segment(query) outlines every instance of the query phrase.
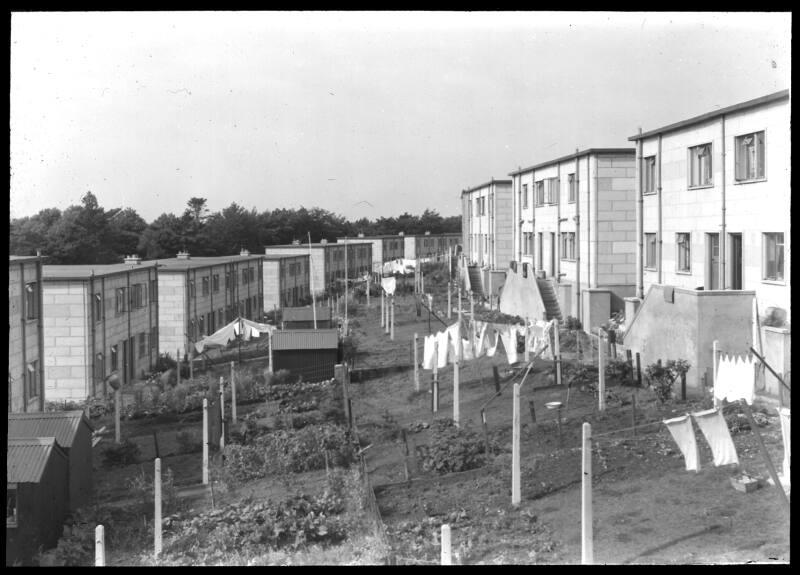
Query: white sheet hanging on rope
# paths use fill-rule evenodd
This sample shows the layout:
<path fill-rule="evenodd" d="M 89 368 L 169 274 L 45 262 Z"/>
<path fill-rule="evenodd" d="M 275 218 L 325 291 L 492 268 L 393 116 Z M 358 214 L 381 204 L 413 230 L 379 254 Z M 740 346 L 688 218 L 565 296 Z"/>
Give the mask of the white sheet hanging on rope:
<path fill-rule="evenodd" d="M 389 295 L 393 295 L 395 291 L 396 287 L 396 280 L 393 276 L 388 278 L 382 278 L 381 283 L 383 290 Z"/>

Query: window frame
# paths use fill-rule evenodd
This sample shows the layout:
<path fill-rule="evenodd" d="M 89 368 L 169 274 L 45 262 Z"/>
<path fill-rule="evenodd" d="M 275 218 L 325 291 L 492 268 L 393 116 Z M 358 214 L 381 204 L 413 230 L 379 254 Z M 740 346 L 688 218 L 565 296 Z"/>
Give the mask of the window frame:
<path fill-rule="evenodd" d="M 642 195 L 652 195 L 657 193 L 656 178 L 656 155 L 643 157 L 643 184 Z"/>
<path fill-rule="evenodd" d="M 567 177 L 568 177 L 568 194 L 567 203 L 576 203 L 577 193 L 577 182 L 575 173 L 569 173 Z"/>
<path fill-rule="evenodd" d="M 528 190 L 528 184 L 526 183 L 522 185 L 522 194 L 521 192 L 523 202 L 522 209 L 528 209 L 529 207 Z"/>
<path fill-rule="evenodd" d="M 119 344 L 115 344 L 110 347 L 110 351 L 109 355 L 110 361 L 110 368 L 111 372 L 119 371 Z"/>
<path fill-rule="evenodd" d="M 688 158 L 689 168 L 687 171 L 687 189 L 694 189 L 705 188 L 714 186 L 714 176 L 713 171 L 714 167 L 713 156 L 713 141 L 688 147 Z M 696 151 L 702 148 L 708 148 L 708 181 L 702 181 L 696 184 L 693 183 L 695 174 L 694 170 L 696 157 L 702 157 L 696 155 Z M 698 170 L 702 173 L 702 165 L 698 162 Z"/>
<path fill-rule="evenodd" d="M 568 232 L 561 232 L 561 248 L 560 259 L 563 261 L 576 261 L 575 240 L 575 231 L 570 231 Z"/>
<path fill-rule="evenodd" d="M 644 269 L 653 271 L 657 270 L 657 233 L 645 233 L 644 236 Z M 653 261 L 650 263 L 650 246 L 649 237 L 652 237 L 653 253 Z"/>
<path fill-rule="evenodd" d="M 675 237 L 676 254 L 675 255 L 675 273 L 682 274 L 691 275 L 692 271 L 692 260 L 691 262 L 692 251 L 691 232 L 676 232 Z M 682 248 L 686 250 L 685 260 L 686 258 L 686 268 L 681 267 Z M 688 243 L 688 247 L 684 248 L 680 247 L 685 243 Z M 682 241 L 681 236 L 685 236 L 686 242 Z"/>
<path fill-rule="evenodd" d="M 762 232 L 762 282 L 785 284 L 785 236 L 784 232 Z M 768 255 L 769 246 L 767 241 L 769 236 L 776 236 L 776 240 L 774 243 L 775 249 L 779 244 L 781 248 L 781 277 L 777 277 L 777 273 L 774 277 L 768 277 L 769 264 Z M 781 235 L 781 243 L 777 242 L 777 235 Z M 774 255 L 777 256 L 777 248 Z M 775 266 L 777 271 L 777 260 Z"/>
<path fill-rule="evenodd" d="M 534 181 L 534 206 L 541 206 L 545 205 L 545 195 L 544 180 Z"/>
<path fill-rule="evenodd" d="M 127 298 L 127 287 L 116 287 L 115 290 L 115 311 L 116 315 L 121 315 L 126 313 L 128 305 Z"/>
<path fill-rule="evenodd" d="M 33 360 L 26 363 L 26 372 L 27 370 L 25 382 L 27 397 L 27 401 L 40 397 L 41 393 L 41 384 L 39 376 L 39 371 L 38 360 Z"/>
<path fill-rule="evenodd" d="M 545 191 L 545 204 L 550 205 L 558 205 L 560 201 L 560 178 L 556 176 L 557 177 L 546 178 L 544 181 L 546 182 Z"/>
<path fill-rule="evenodd" d="M 210 291 L 210 278 L 207 276 L 203 276 L 201 279 L 201 296 L 205 296 L 209 295 Z"/>
<path fill-rule="evenodd" d="M 138 343 L 139 353 L 138 357 L 140 359 L 144 358 L 147 354 L 148 349 L 147 344 L 147 336 L 146 332 L 140 332 L 138 337 L 139 341 Z"/>
<path fill-rule="evenodd" d="M 757 182 L 762 182 L 767 180 L 767 174 L 766 165 L 767 161 L 766 152 L 766 130 L 763 129 L 733 137 L 734 139 L 734 184 L 743 184 Z M 753 136 L 755 138 L 758 134 L 762 134 L 761 153 L 760 158 L 758 152 L 759 147 L 756 147 L 756 160 L 761 162 L 761 166 L 762 175 L 757 175 L 753 177 L 739 178 L 740 168 L 740 152 L 739 141 L 749 136 Z"/>
<path fill-rule="evenodd" d="M 39 282 L 26 282 L 24 287 L 25 295 L 25 305 L 24 316 L 26 321 L 30 321 L 38 319 L 41 311 L 39 305 L 39 295 L 38 290 L 40 289 Z"/>
<path fill-rule="evenodd" d="M 102 293 L 98 292 L 93 294 L 93 305 L 95 317 L 95 322 L 100 322 L 103 318 L 103 302 Z"/>
<path fill-rule="evenodd" d="M 7 519 L 6 528 L 19 528 L 19 511 L 18 496 L 17 483 L 7 483 Z M 12 496 L 13 496 L 13 515 L 8 514 L 9 507 Z"/>
<path fill-rule="evenodd" d="M 219 274 L 214 274 L 212 277 L 211 285 L 212 283 L 212 288 L 211 288 L 213 293 L 218 293 L 220 289 Z"/>

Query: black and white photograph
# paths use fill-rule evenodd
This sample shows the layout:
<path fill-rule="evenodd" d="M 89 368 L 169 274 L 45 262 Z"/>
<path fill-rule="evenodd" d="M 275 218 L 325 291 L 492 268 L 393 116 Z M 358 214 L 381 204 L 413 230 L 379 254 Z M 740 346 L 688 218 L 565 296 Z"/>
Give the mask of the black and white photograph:
<path fill-rule="evenodd" d="M 557 565 L 790 565 L 791 249 L 791 11 L 675 11 L 275 10 L 53 11 L 9 10 L 9 312 L 6 565 L 63 567 Z"/>

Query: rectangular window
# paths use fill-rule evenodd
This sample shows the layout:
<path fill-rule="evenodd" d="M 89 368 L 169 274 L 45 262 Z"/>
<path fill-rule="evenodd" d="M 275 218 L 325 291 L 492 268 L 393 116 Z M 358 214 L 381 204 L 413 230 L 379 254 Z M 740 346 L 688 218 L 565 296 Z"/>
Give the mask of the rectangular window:
<path fill-rule="evenodd" d="M 189 283 L 189 297 L 191 298 L 195 298 L 196 296 L 196 291 L 195 280 L 190 278 Z"/>
<path fill-rule="evenodd" d="M 11 527 L 12 528 L 17 527 L 18 523 L 17 489 L 15 484 L 7 484 L 7 528 Z"/>
<path fill-rule="evenodd" d="M 655 269 L 656 265 L 656 233 L 645 233 L 645 267 L 649 269 Z"/>
<path fill-rule="evenodd" d="M 575 260 L 575 232 L 562 232 L 561 236 L 562 240 L 561 253 L 561 260 Z"/>
<path fill-rule="evenodd" d="M 134 284 L 131 288 L 131 300 L 132 308 L 136 309 L 144 307 L 144 301 L 143 284 Z"/>
<path fill-rule="evenodd" d="M 492 209 L 493 201 L 493 195 L 490 195 L 489 198 L 488 204 L 489 208 L 489 212 L 488 214 L 490 218 L 492 217 L 493 213 L 493 207 Z"/>
<path fill-rule="evenodd" d="M 530 232 L 523 232 L 523 254 L 526 255 L 530 255 L 530 236 L 533 234 Z"/>
<path fill-rule="evenodd" d="M 548 178 L 546 182 L 546 204 L 557 204 L 559 201 L 559 178 Z"/>
<path fill-rule="evenodd" d="M 712 145 L 709 143 L 689 148 L 689 160 L 690 164 L 689 187 L 694 187 L 712 185 Z"/>
<path fill-rule="evenodd" d="M 219 292 L 220 286 L 219 278 L 219 274 L 214 274 L 212 278 L 212 289 L 214 293 L 215 293 Z"/>
<path fill-rule="evenodd" d="M 535 182 L 535 205 L 539 206 L 544 205 L 545 201 L 544 183 L 543 179 L 539 181 Z"/>
<path fill-rule="evenodd" d="M 230 275 L 230 273 L 226 272 L 225 277 L 225 289 L 228 290 L 231 288 Z"/>
<path fill-rule="evenodd" d="M 655 176 L 656 158 L 655 156 L 644 157 L 643 174 L 643 187 L 642 194 L 651 194 L 656 192 Z"/>
<path fill-rule="evenodd" d="M 210 284 L 209 277 L 203 277 L 201 281 L 202 283 L 201 288 L 203 297 L 209 294 L 210 288 Z"/>
<path fill-rule="evenodd" d="M 528 186 L 527 184 L 523 184 L 522 188 L 523 208 L 523 209 L 528 208 L 529 205 Z"/>
<path fill-rule="evenodd" d="M 104 357 L 102 353 L 98 353 L 95 355 L 94 370 L 94 376 L 95 380 L 99 381 L 103 380 L 105 376 L 105 372 Z"/>
<path fill-rule="evenodd" d="M 784 281 L 784 233 L 763 233 L 764 255 L 764 268 L 763 279 L 767 280 Z"/>
<path fill-rule="evenodd" d="M 247 269 L 242 269 L 241 272 L 242 280 L 242 284 L 245 285 L 248 283 L 249 278 Z"/>
<path fill-rule="evenodd" d="M 142 332 L 139 335 L 139 358 L 143 358 L 147 353 L 147 337 L 146 333 Z"/>
<path fill-rule="evenodd" d="M 94 317 L 95 321 L 102 321 L 102 310 L 103 306 L 102 295 L 99 293 L 95 293 L 93 301 L 94 309 Z"/>
<path fill-rule="evenodd" d="M 38 397 L 40 392 L 40 387 L 38 367 L 38 360 L 27 363 L 27 382 L 28 386 L 27 393 L 28 400 Z"/>
<path fill-rule="evenodd" d="M 255 268 L 251 267 L 249 269 L 248 267 L 249 273 L 249 280 L 251 283 L 255 281 Z"/>
<path fill-rule="evenodd" d="M 219 326 L 222 327 L 224 324 L 224 309 L 220 308 L 217 313 L 217 321 Z"/>
<path fill-rule="evenodd" d="M 38 318 L 39 314 L 39 300 L 38 293 L 39 287 L 37 282 L 27 283 L 25 287 L 25 317 L 30 320 Z"/>
<path fill-rule="evenodd" d="M 126 295 L 127 289 L 125 288 L 117 288 L 115 291 L 115 310 L 117 314 L 124 313 L 127 309 L 127 299 Z"/>
<path fill-rule="evenodd" d="M 205 320 L 203 315 L 201 315 L 198 319 L 198 337 L 206 335 L 205 328 Z"/>
<path fill-rule="evenodd" d="M 735 168 L 737 181 L 745 181 L 765 178 L 765 160 L 764 131 L 760 131 L 735 138 Z"/>
<path fill-rule="evenodd" d="M 690 233 L 676 233 L 677 257 L 677 271 L 682 272 L 691 272 L 691 237 Z"/>
<path fill-rule="evenodd" d="M 110 352 L 111 370 L 116 372 L 118 369 L 118 345 L 115 345 L 110 348 Z"/>
<path fill-rule="evenodd" d="M 157 280 L 151 278 L 150 283 L 150 299 L 151 303 L 153 303 L 157 301 Z"/>
<path fill-rule="evenodd" d="M 575 175 L 576 174 L 572 173 L 568 175 L 568 202 L 572 203 L 576 201 L 577 192 Z"/>
<path fill-rule="evenodd" d="M 157 347 L 157 339 L 158 341 L 157 332 L 157 326 L 155 326 L 151 328 L 150 333 L 150 349 L 156 349 Z"/>

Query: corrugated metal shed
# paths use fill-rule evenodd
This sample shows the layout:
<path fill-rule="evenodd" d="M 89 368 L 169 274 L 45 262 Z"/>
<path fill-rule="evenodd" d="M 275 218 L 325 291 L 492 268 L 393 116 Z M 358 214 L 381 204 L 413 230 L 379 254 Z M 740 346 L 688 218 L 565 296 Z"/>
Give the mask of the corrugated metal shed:
<path fill-rule="evenodd" d="M 278 330 L 274 333 L 272 346 L 274 351 L 293 350 L 337 349 L 339 341 L 337 329 L 296 329 L 294 330 Z"/>
<path fill-rule="evenodd" d="M 93 431 L 93 427 L 83 411 L 78 409 L 72 411 L 47 412 L 8 413 L 8 436 L 22 438 L 55 437 L 59 445 L 67 449 L 71 448 L 82 420 Z"/>
<path fill-rule="evenodd" d="M 313 321 L 314 317 L 314 313 L 312 307 L 286 307 L 282 309 L 282 321 L 286 322 L 295 321 Z M 316 314 L 317 320 L 321 320 L 325 319 L 330 320 L 332 316 L 331 313 L 331 308 L 326 306 L 318 306 L 316 309 Z"/>
<path fill-rule="evenodd" d="M 66 459 L 66 456 L 58 444 L 55 437 L 15 438 L 9 437 L 7 443 L 7 483 L 38 483 L 54 450 Z"/>

